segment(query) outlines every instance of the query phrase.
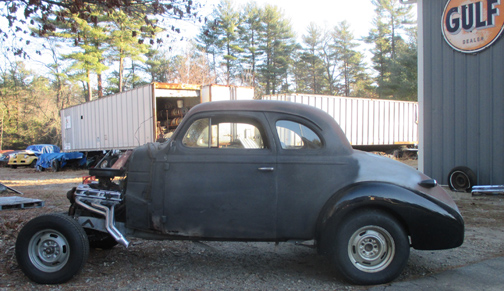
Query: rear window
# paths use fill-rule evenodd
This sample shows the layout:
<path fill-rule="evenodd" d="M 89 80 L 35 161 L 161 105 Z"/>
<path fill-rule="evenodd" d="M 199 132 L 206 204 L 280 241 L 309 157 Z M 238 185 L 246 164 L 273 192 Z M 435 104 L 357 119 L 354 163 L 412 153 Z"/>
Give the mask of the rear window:
<path fill-rule="evenodd" d="M 282 149 L 294 150 L 311 149 L 318 149 L 322 148 L 322 144 L 321 139 L 313 130 L 302 124 L 297 122 L 286 120 L 279 120 L 276 124 L 277 133 L 279 138 Z"/>

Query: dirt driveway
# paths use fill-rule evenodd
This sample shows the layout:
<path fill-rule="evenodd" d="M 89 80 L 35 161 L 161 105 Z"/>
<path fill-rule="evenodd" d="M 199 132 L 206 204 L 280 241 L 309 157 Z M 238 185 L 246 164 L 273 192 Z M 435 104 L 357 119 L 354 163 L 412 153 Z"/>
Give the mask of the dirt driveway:
<path fill-rule="evenodd" d="M 66 170 L 61 172 L 38 172 L 29 168 L 0 168 L 0 182 L 24 193 L 24 197 L 41 199 L 45 201 L 45 207 L 22 210 L 5 210 L 0 212 L 0 290 L 7 290 L 160 290 L 207 290 L 238 289 L 261 290 L 365 290 L 365 287 L 353 286 L 336 277 L 325 259 L 316 255 L 316 250 L 290 243 L 232 243 L 212 242 L 204 243 L 132 240 L 132 245 L 127 249 L 119 245 L 111 250 L 92 250 L 87 264 L 79 275 L 66 284 L 54 286 L 37 285 L 29 281 L 18 268 L 14 253 L 14 246 L 17 233 L 25 222 L 40 214 L 65 211 L 68 205 L 65 195 L 67 191 L 78 183 L 87 171 Z M 480 261 L 486 259 L 504 255 L 504 197 L 498 196 L 472 197 L 468 194 L 451 192 L 462 213 L 466 223 L 465 243 L 457 249 L 440 251 L 412 251 L 407 267 L 398 280 L 409 280 Z M 1 193 L 0 197 L 13 196 L 15 193 Z M 404 161 L 415 167 L 417 161 Z"/>

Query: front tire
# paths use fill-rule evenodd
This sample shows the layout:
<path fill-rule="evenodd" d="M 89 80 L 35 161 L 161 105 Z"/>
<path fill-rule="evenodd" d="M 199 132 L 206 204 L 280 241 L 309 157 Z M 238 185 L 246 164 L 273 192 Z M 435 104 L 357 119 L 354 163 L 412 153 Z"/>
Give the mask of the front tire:
<path fill-rule="evenodd" d="M 20 231 L 16 243 L 16 258 L 21 269 L 27 277 L 37 283 L 44 284 L 58 284 L 66 282 L 79 273 L 86 261 L 89 254 L 89 245 L 86 233 L 79 223 L 67 215 L 61 214 L 47 214 L 35 218 L 27 223 Z"/>
<path fill-rule="evenodd" d="M 331 261 L 339 272 L 349 281 L 355 284 L 366 285 L 387 283 L 393 280 L 399 276 L 406 265 L 409 257 L 410 247 L 408 238 L 402 226 L 391 216 L 385 212 L 373 210 L 367 210 L 352 214 L 344 219 L 344 221 L 334 226 L 330 226 L 327 231 L 333 232 L 333 242 L 328 253 Z"/>

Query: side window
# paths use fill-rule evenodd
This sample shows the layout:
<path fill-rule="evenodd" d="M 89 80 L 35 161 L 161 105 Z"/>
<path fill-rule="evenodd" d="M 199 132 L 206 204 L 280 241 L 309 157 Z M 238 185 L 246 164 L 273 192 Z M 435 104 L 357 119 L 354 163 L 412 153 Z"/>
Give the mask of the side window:
<path fill-rule="evenodd" d="M 208 148 L 231 149 L 265 149 L 264 140 L 260 130 L 254 124 L 247 122 L 231 122 L 224 120 L 216 122 L 216 121 L 209 118 L 197 120 L 192 124 L 185 134 L 182 142 L 185 146 L 195 148 Z"/>
<path fill-rule="evenodd" d="M 205 147 L 203 148 L 209 147 L 209 133 L 210 119 L 206 118 L 207 119 L 199 119 L 192 123 L 190 127 L 185 134 L 182 142 L 185 146 L 190 147 Z"/>
<path fill-rule="evenodd" d="M 315 132 L 304 125 L 293 121 L 281 120 L 276 122 L 276 127 L 281 146 L 284 149 L 318 149 L 322 147 L 322 143 L 320 138 Z"/>

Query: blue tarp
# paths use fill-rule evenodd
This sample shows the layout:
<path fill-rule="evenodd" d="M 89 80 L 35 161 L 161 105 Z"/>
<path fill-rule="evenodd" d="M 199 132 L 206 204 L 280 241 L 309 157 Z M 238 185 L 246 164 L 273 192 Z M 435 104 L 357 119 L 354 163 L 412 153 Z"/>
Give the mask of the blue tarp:
<path fill-rule="evenodd" d="M 49 144 L 38 144 L 34 145 L 31 145 L 26 148 L 26 151 L 31 151 L 37 156 L 48 153 L 58 153 L 60 152 L 60 148 L 58 146 Z"/>
<path fill-rule="evenodd" d="M 86 158 L 83 153 L 79 152 L 72 152 L 68 153 L 49 153 L 41 154 L 38 159 L 36 165 L 37 168 L 51 168 L 53 160 L 59 161 L 59 167 L 61 168 L 65 166 L 69 160 L 79 160 L 79 166 L 84 166 L 86 163 Z"/>

